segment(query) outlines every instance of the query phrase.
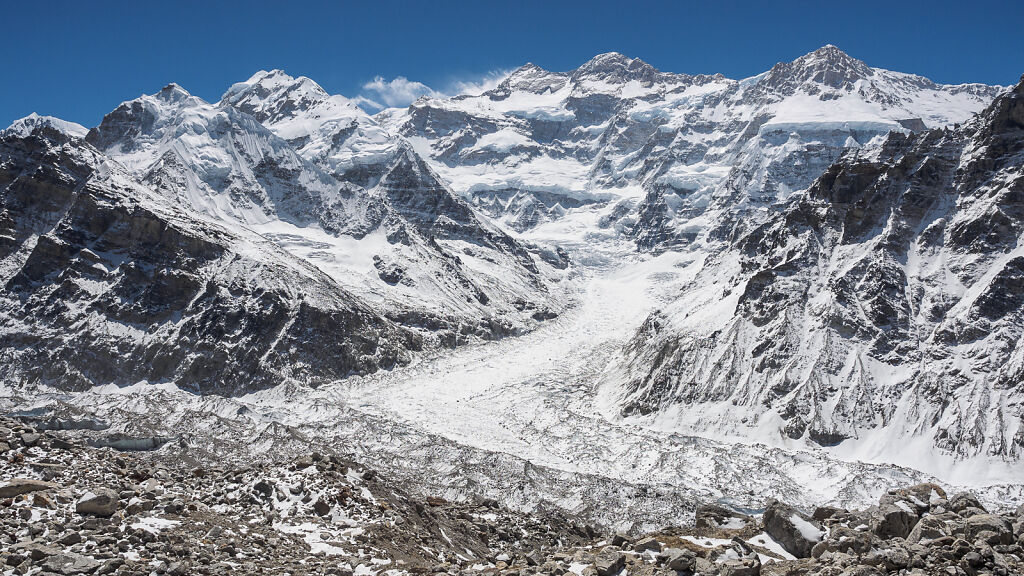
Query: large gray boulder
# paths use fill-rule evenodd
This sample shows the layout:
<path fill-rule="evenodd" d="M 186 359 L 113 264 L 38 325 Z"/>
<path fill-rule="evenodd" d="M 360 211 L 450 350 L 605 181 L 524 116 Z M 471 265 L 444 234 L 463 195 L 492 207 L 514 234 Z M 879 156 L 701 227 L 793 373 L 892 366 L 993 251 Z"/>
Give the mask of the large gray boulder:
<path fill-rule="evenodd" d="M 118 494 L 112 490 L 105 488 L 96 488 L 82 496 L 76 504 L 76 510 L 79 514 L 106 517 L 113 515 L 116 511 L 118 507 Z"/>
<path fill-rule="evenodd" d="M 949 516 L 953 518 L 958 518 L 953 514 L 945 514 L 941 515 L 928 515 L 924 517 L 916 524 L 907 537 L 907 541 L 913 544 L 923 544 L 941 538 L 952 535 Z"/>
<path fill-rule="evenodd" d="M 912 507 L 903 502 L 895 504 L 888 504 L 880 508 L 873 518 L 872 527 L 875 533 L 882 539 L 897 538 L 907 538 L 919 520 L 919 516 Z"/>
<path fill-rule="evenodd" d="M 676 548 L 668 548 L 657 554 L 658 561 L 667 569 L 678 572 L 691 572 L 695 569 L 696 555 L 691 551 L 686 549 Z"/>
<path fill-rule="evenodd" d="M 977 510 L 984 512 L 988 512 L 974 494 L 966 492 L 959 492 L 949 499 L 945 507 L 948 510 L 958 513 L 962 513 L 966 511 Z"/>
<path fill-rule="evenodd" d="M 64 575 L 92 574 L 97 571 L 101 565 L 99 562 L 90 558 L 76 553 L 62 552 L 49 557 L 42 563 L 43 571 Z"/>
<path fill-rule="evenodd" d="M 1006 545 L 1011 544 L 1015 538 L 1011 522 L 1007 519 L 995 514 L 976 514 L 964 520 L 964 533 L 968 541 L 972 542 L 980 538 L 993 545 L 1001 544 Z"/>
<path fill-rule="evenodd" d="M 622 571 L 625 566 L 625 556 L 619 550 L 614 547 L 606 547 L 599 552 L 594 561 L 594 566 L 598 576 L 613 576 Z"/>
<path fill-rule="evenodd" d="M 789 505 L 770 499 L 763 517 L 766 532 L 790 553 L 799 558 L 806 558 L 811 556 L 812 548 L 821 541 L 825 533 L 821 524 Z"/>

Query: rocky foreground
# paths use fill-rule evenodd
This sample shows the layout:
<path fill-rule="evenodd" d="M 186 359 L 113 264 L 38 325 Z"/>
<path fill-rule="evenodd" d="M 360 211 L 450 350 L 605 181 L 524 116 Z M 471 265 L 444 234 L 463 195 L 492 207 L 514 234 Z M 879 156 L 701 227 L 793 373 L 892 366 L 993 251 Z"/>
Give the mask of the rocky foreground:
<path fill-rule="evenodd" d="M 608 534 L 557 513 L 526 515 L 505 510 L 492 501 L 456 503 L 434 497 L 413 497 L 414 487 L 398 487 L 370 469 L 334 455 L 313 454 L 286 462 L 234 469 L 176 467 L 157 464 L 148 452 L 127 452 L 89 446 L 73 436 L 36 429 L 20 421 L 0 418 L 0 570 L 4 574 L 329 574 L 355 576 L 439 573 L 454 574 L 587 576 L 722 575 L 925 575 L 1024 574 L 1024 506 L 1013 513 L 990 513 L 972 494 L 947 495 L 940 486 L 926 484 L 890 491 L 868 510 L 818 508 L 809 514 L 774 500 L 763 511 L 740 511 L 712 502 L 699 507 L 691 525 L 642 535 Z"/>

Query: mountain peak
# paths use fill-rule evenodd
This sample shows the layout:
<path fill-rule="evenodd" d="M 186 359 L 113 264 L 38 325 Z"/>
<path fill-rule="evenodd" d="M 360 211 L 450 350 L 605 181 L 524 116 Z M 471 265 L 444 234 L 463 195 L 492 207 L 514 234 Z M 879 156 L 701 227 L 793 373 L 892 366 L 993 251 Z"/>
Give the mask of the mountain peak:
<path fill-rule="evenodd" d="M 274 121 L 293 116 L 300 111 L 306 110 L 332 97 L 318 84 L 305 76 L 294 77 L 279 69 L 269 71 L 261 70 L 252 75 L 248 80 L 234 84 L 222 96 L 221 102 L 251 115 L 261 122 Z"/>
<path fill-rule="evenodd" d="M 174 103 L 179 102 L 187 98 L 191 97 L 191 94 L 181 86 L 175 83 L 169 83 L 153 96 L 168 103 Z"/>
<path fill-rule="evenodd" d="M 650 80 L 659 74 L 657 69 L 638 58 L 630 58 L 618 52 L 609 52 L 595 56 L 579 68 L 573 74 L 573 79 L 586 78 L 597 79 L 619 83 L 623 83 L 633 80 Z"/>
<path fill-rule="evenodd" d="M 0 131 L 0 135 L 8 136 L 10 135 L 24 137 L 40 129 L 55 131 L 66 136 L 84 138 L 88 130 L 84 127 L 76 123 L 49 116 L 40 115 L 34 112 L 27 116 L 14 121 L 9 127 Z"/>
<path fill-rule="evenodd" d="M 559 89 L 565 84 L 566 78 L 564 74 L 554 73 L 532 63 L 528 63 L 511 72 L 499 85 L 499 89 L 525 91 L 535 93 L 542 93 L 549 89 L 555 91 Z"/>
<path fill-rule="evenodd" d="M 849 82 L 855 81 L 872 75 L 872 69 L 863 62 L 850 56 L 834 45 L 828 44 L 816 50 L 798 58 L 791 63 L 791 72 L 795 73 L 801 81 L 812 81 L 836 88 L 840 87 Z"/>
<path fill-rule="evenodd" d="M 773 91 L 785 93 L 794 91 L 800 86 L 806 84 L 824 85 L 834 89 L 851 88 L 854 82 L 872 76 L 875 72 L 863 62 L 850 56 L 834 45 L 827 44 L 790 62 L 781 62 L 772 67 L 759 83 Z"/>

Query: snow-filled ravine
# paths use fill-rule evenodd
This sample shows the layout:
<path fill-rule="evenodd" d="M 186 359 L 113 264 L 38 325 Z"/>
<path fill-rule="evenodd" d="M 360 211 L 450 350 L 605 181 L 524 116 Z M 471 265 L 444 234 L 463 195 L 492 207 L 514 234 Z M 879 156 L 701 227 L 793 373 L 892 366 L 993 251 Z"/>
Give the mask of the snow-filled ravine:
<path fill-rule="evenodd" d="M 579 232 L 595 214 L 583 214 L 538 228 L 532 233 L 568 247 L 579 271 L 573 279 L 576 303 L 568 311 L 524 336 L 470 345 L 419 359 L 407 367 L 349 379 L 315 389 L 292 383 L 237 398 L 195 396 L 168 385 L 138 385 L 126 388 L 105 387 L 73 395 L 41 391 L 35 398 L 13 397 L 9 390 L 0 394 L 7 407 L 48 406 L 61 399 L 112 424 L 110 431 L 180 438 L 169 447 L 190 446 L 221 457 L 239 458 L 239 453 L 275 457 L 314 449 L 337 450 L 407 481 L 412 488 L 450 498 L 488 496 L 521 510 L 554 505 L 608 526 L 648 529 L 691 521 L 693 507 L 703 501 L 722 500 L 757 509 L 770 496 L 807 506 L 831 502 L 856 507 L 873 503 L 886 488 L 936 477 L 904 467 L 842 460 L 826 451 L 683 435 L 617 416 L 606 368 L 650 312 L 662 304 L 704 265 L 695 253 L 673 252 L 655 256 L 637 254 L 625 240 Z M 1022 486 L 1009 484 L 986 485 L 956 479 L 999 507 L 1024 499 Z"/>

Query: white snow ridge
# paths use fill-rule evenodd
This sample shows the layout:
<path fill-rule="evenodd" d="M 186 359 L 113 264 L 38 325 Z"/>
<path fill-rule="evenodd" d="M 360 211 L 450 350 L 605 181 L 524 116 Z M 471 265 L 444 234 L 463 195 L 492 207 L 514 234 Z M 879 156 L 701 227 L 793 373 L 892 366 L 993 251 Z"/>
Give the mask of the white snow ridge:
<path fill-rule="evenodd" d="M 876 69 L 830 45 L 747 79 L 668 73 L 618 53 L 603 54 L 566 73 L 525 64 L 485 93 L 429 97 L 373 115 L 308 79 L 273 69 L 231 85 L 218 102 L 207 102 L 175 84 L 120 105 L 92 129 L 34 113 L 0 132 L 0 408 L 60 428 L 82 429 L 99 446 L 154 449 L 157 456 L 192 462 L 273 460 L 313 449 L 353 456 L 430 495 L 456 500 L 491 498 L 517 511 L 560 510 L 605 526 L 639 531 L 692 522 L 695 503 L 717 501 L 757 510 L 773 497 L 800 507 L 867 505 L 894 486 L 927 481 L 974 491 L 986 505 L 1004 509 L 1024 500 L 1024 144 L 1024 87 L 941 85 L 919 76 Z M 156 537 L 176 524 L 154 515 L 131 526 Z M 812 544 L 829 534 L 796 514 L 791 521 Z M 318 532 L 288 526 L 314 548 L 337 553 Z M 790 558 L 778 543 L 764 535 L 760 547 Z"/>

